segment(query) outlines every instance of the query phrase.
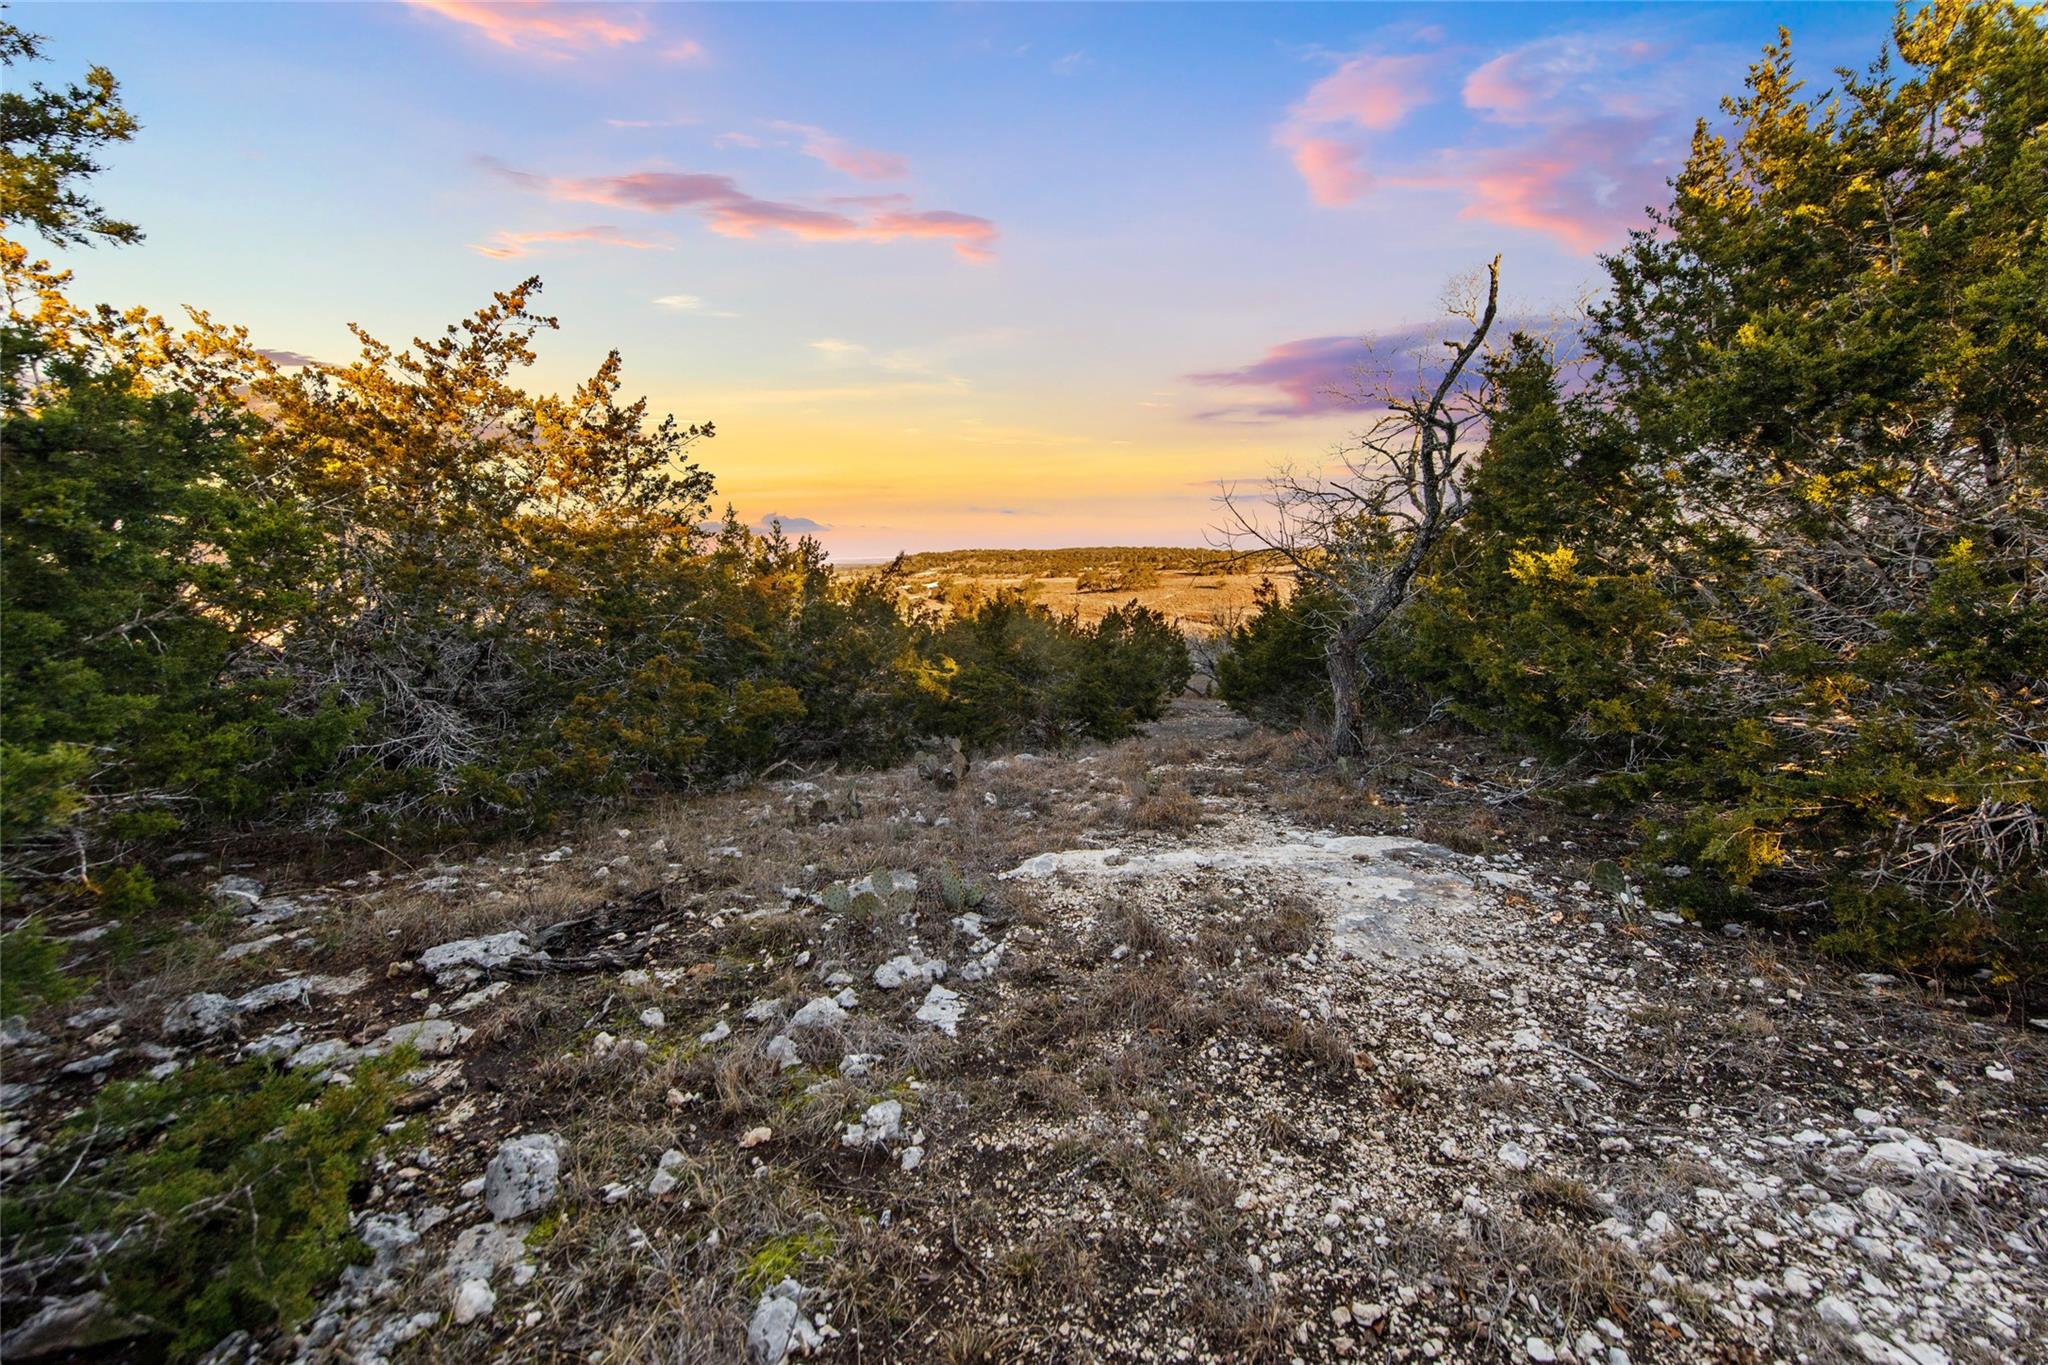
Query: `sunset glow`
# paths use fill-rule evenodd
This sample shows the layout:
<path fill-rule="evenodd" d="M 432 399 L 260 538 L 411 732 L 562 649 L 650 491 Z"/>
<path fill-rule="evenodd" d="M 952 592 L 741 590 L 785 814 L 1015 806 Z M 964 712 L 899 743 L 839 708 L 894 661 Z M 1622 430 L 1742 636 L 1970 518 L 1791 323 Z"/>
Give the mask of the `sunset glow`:
<path fill-rule="evenodd" d="M 347 358 L 351 321 L 392 338 L 429 332 L 531 273 L 563 327 L 544 347 L 533 386 L 570 387 L 617 345 L 632 389 L 685 421 L 718 424 L 701 456 L 741 515 L 815 533 L 842 559 L 959 545 L 1201 544 L 1217 520 L 1216 484 L 1323 457 L 1361 418 L 1343 395 L 1362 368 L 1430 345 L 1446 284 L 1501 253 L 1506 302 L 1517 317 L 1553 318 L 1600 284 L 1597 254 L 1621 243 L 1683 159 L 1697 115 L 1730 91 L 1782 21 L 1796 29 L 1807 70 L 1861 59 L 1881 40 L 1891 12 L 1882 6 L 685 6 L 417 0 L 383 5 L 15 5 L 14 15 L 69 58 L 112 66 L 147 134 L 114 156 L 102 197 L 148 229 L 139 249 L 76 255 L 80 297 L 171 312 L 189 303 L 249 327 L 259 345 L 319 361 Z"/>

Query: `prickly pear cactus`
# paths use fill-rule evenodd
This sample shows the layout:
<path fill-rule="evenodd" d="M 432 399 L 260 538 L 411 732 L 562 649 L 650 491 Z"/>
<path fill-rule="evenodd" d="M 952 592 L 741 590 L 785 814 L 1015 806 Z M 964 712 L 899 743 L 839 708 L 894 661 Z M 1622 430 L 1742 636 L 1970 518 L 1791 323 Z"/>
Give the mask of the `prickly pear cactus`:
<path fill-rule="evenodd" d="M 954 865 L 948 860 L 941 863 L 936 875 L 937 885 L 943 902 L 949 911 L 956 914 L 979 906 L 986 899 L 986 885 L 968 882 Z"/>

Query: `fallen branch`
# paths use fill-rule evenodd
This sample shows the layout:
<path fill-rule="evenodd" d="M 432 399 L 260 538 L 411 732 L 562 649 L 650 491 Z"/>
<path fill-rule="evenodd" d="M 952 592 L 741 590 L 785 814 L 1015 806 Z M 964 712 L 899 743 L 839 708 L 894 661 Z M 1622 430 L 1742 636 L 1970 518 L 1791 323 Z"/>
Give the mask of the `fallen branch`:
<path fill-rule="evenodd" d="M 1649 1089 L 1648 1083 L 1627 1075 L 1594 1058 L 1581 1053 L 1563 1043 L 1553 1040 L 1551 1045 L 1567 1055 L 1598 1070 L 1613 1080 L 1639 1090 Z"/>

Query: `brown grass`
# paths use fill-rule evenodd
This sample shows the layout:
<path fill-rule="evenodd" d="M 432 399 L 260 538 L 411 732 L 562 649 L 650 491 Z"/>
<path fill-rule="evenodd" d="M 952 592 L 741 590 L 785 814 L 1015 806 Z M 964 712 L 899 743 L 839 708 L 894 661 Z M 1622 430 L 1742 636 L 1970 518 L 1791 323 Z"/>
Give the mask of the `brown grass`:
<path fill-rule="evenodd" d="M 1263 579 L 1271 578 L 1283 596 L 1292 590 L 1292 573 L 1283 569 L 1267 573 L 1219 573 L 1166 569 L 1159 571 L 1154 585 L 1113 592 L 1081 592 L 1075 576 L 1040 577 L 1018 573 L 957 573 L 943 570 L 915 577 L 904 593 L 908 601 L 943 606 L 972 592 L 985 597 L 1004 591 L 1024 591 L 1030 599 L 1060 614 L 1077 613 L 1084 622 L 1092 622 L 1133 600 L 1167 616 L 1185 633 L 1199 640 L 1215 637 L 1231 628 L 1251 612 L 1255 591 Z M 841 572 L 856 576 L 874 571 L 858 566 Z M 925 584 L 940 583 L 938 589 L 928 589 Z"/>

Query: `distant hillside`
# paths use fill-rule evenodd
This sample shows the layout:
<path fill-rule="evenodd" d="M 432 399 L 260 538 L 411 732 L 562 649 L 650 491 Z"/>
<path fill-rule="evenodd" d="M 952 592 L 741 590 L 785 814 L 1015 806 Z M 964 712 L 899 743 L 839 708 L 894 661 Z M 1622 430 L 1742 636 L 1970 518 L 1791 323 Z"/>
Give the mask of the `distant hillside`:
<path fill-rule="evenodd" d="M 1181 547 L 1108 546 L 1049 549 L 971 549 L 925 552 L 904 556 L 903 567 L 912 573 L 991 577 L 1071 578 L 1086 571 L 1140 566 L 1162 571 L 1236 575 L 1274 571 L 1285 567 L 1284 559 L 1270 552 L 1238 554 L 1213 548 Z"/>
<path fill-rule="evenodd" d="M 1292 589 L 1292 568 L 1273 552 L 1239 555 L 1210 548 L 1126 546 L 1049 549 L 978 549 L 921 553 L 902 557 L 896 588 L 900 602 L 946 614 L 998 592 L 1015 592 L 1060 614 L 1075 613 L 1084 621 L 1096 620 L 1112 609 L 1132 600 L 1162 612 L 1192 639 L 1208 639 L 1227 631 L 1250 612 L 1258 586 L 1269 578 L 1284 596 Z M 889 564 L 841 565 L 839 571 L 851 578 L 884 574 Z"/>

